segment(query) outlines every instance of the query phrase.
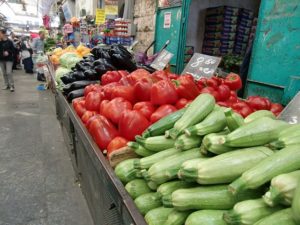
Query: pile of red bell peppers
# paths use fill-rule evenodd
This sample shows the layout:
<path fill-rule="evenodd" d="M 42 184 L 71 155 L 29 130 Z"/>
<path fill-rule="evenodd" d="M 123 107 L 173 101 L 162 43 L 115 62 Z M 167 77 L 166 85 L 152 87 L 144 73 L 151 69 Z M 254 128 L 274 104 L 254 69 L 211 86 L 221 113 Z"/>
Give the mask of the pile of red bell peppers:
<path fill-rule="evenodd" d="M 93 84 L 86 87 L 84 91 L 84 97 L 80 98 L 74 99 L 72 103 L 75 110 L 101 150 L 107 150 L 108 155 L 113 151 L 122 147 L 126 146 L 127 142 L 134 140 L 135 135 L 140 135 L 149 125 L 157 121 L 167 115 L 179 109 L 184 107 L 201 93 L 208 93 L 212 94 L 220 105 L 232 108 L 244 117 L 256 110 L 263 109 L 271 110 L 274 114 L 278 114 L 282 109 L 281 105 L 271 103 L 267 98 L 257 97 L 250 97 L 245 101 L 237 98 L 236 91 L 242 87 L 242 83 L 238 75 L 234 74 L 229 74 L 225 79 L 215 77 L 208 79 L 203 78 L 196 82 L 191 75 L 182 75 L 180 76 L 162 71 L 158 71 L 151 74 L 144 69 L 139 69 L 129 74 L 125 71 L 109 71 L 101 77 L 101 84 Z"/>

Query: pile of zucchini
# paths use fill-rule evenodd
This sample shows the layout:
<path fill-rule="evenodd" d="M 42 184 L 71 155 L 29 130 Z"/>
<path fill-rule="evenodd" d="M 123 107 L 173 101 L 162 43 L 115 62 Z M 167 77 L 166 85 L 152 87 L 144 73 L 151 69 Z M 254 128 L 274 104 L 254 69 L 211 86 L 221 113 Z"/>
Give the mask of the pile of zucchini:
<path fill-rule="evenodd" d="M 150 126 L 141 136 L 136 137 L 136 141 L 128 144 L 141 158 L 125 160 L 116 166 L 115 173 L 124 184 L 126 189 L 149 225 L 293 225 L 300 225 L 300 125 L 292 125 L 276 119 L 271 113 L 264 111 L 257 111 L 244 119 L 230 109 L 226 109 L 216 105 L 213 97 L 208 94 L 201 94 L 186 108 L 171 114 Z"/>

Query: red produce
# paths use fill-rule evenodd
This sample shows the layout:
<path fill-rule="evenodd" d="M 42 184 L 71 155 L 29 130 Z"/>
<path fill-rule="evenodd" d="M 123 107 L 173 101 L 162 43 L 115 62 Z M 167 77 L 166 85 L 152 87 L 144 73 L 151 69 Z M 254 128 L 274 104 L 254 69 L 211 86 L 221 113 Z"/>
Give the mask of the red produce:
<path fill-rule="evenodd" d="M 236 102 L 238 103 L 233 103 L 231 106 L 234 110 L 236 112 L 243 116 L 244 118 L 246 117 L 254 111 L 248 106 L 249 105 L 245 102 Z"/>
<path fill-rule="evenodd" d="M 151 74 L 151 78 L 154 83 L 158 82 L 162 80 L 170 80 L 168 76 L 167 72 L 163 71 L 157 71 Z"/>
<path fill-rule="evenodd" d="M 102 151 L 107 148 L 108 144 L 117 136 L 118 136 L 118 132 L 112 123 L 107 119 L 103 116 L 99 115 L 95 115 L 97 116 L 92 117 L 88 123 L 88 129 L 91 135 L 98 146 Z"/>
<path fill-rule="evenodd" d="M 125 138 L 118 136 L 116 137 L 110 141 L 110 142 L 107 147 L 107 155 L 110 156 L 110 154 L 114 151 L 123 147 L 127 146 L 128 140 L 125 139 Z"/>
<path fill-rule="evenodd" d="M 252 109 L 257 110 L 268 110 L 270 109 L 269 100 L 268 102 L 265 98 L 258 96 L 251 96 L 247 98 L 247 103 Z"/>
<path fill-rule="evenodd" d="M 79 117 L 83 117 L 81 116 L 86 112 L 85 103 L 85 99 L 83 98 L 77 98 L 73 100 L 72 103 L 73 107 L 75 111 Z"/>
<path fill-rule="evenodd" d="M 173 105 L 170 105 L 166 104 L 168 105 L 163 105 L 156 109 L 156 110 L 151 116 L 151 120 L 150 118 L 151 123 L 154 123 L 164 117 L 176 111 L 177 111 L 177 107 L 176 109 Z"/>
<path fill-rule="evenodd" d="M 134 86 L 134 93 L 137 100 L 138 101 L 150 101 L 151 93 L 152 81 L 150 79 L 146 78 L 141 78 Z"/>
<path fill-rule="evenodd" d="M 89 119 L 97 114 L 95 111 L 85 111 L 82 116 L 81 119 L 84 124 L 88 124 L 87 123 Z"/>
<path fill-rule="evenodd" d="M 101 94 L 98 92 L 93 91 L 93 92 L 88 93 L 87 97 L 86 95 L 85 104 L 85 108 L 90 111 L 99 111 L 99 109 L 101 101 Z"/>
<path fill-rule="evenodd" d="M 147 71 L 143 69 L 138 69 L 128 75 L 127 78 L 127 79 L 131 85 L 133 85 L 140 80 L 144 78 L 149 79 L 150 79 L 150 73 Z"/>
<path fill-rule="evenodd" d="M 216 101 L 219 101 L 220 99 L 220 95 L 214 88 L 210 87 L 206 87 L 202 89 L 200 93 L 202 94 L 203 93 L 207 93 L 213 95 Z"/>
<path fill-rule="evenodd" d="M 104 100 L 100 103 L 100 107 L 99 110 L 100 114 L 106 117 L 108 114 L 109 116 L 110 111 L 109 113 L 109 109 L 108 105 L 110 101 L 108 100 Z"/>
<path fill-rule="evenodd" d="M 106 73 L 101 76 L 101 84 L 104 85 L 115 82 L 118 82 L 122 77 L 122 75 L 117 71 L 107 71 Z"/>
<path fill-rule="evenodd" d="M 171 73 L 167 73 L 167 77 L 172 80 L 172 79 L 176 79 L 175 80 L 180 77 L 181 76 L 179 76 L 176 74 Z"/>
<path fill-rule="evenodd" d="M 113 99 L 117 97 L 122 97 L 126 100 L 127 100 L 133 104 L 135 103 L 135 99 L 134 88 L 133 86 L 116 86 L 112 88 L 111 97 L 111 99 Z"/>
<path fill-rule="evenodd" d="M 272 103 L 270 109 L 270 111 L 274 113 L 276 116 L 283 110 L 283 106 L 281 104 L 277 103 Z"/>
<path fill-rule="evenodd" d="M 215 80 L 219 86 L 220 85 L 223 84 L 223 79 L 216 76 L 213 76 L 211 79 Z"/>
<path fill-rule="evenodd" d="M 224 101 L 228 100 L 231 94 L 230 92 L 230 88 L 226 85 L 225 84 L 221 84 L 220 86 L 219 84 L 218 90 L 217 90 L 220 95 L 220 101 Z"/>
<path fill-rule="evenodd" d="M 184 98 L 180 98 L 182 99 L 179 99 L 176 103 L 175 107 L 178 109 L 184 108 L 185 106 L 191 102 L 192 102 L 192 100 L 188 100 Z"/>
<path fill-rule="evenodd" d="M 119 83 L 115 82 L 111 83 L 110 83 L 104 86 L 103 85 L 102 91 L 104 95 L 104 99 L 106 99 L 111 100 L 112 96 L 111 97 L 114 87 L 121 86 Z"/>
<path fill-rule="evenodd" d="M 218 88 L 218 81 L 214 80 L 216 79 L 211 78 L 209 79 L 207 79 L 206 83 L 208 87 L 211 87 L 215 89 L 216 91 Z"/>
<path fill-rule="evenodd" d="M 237 95 L 235 91 L 230 91 L 230 96 L 227 101 L 228 104 L 230 105 L 237 102 L 238 100 L 238 99 Z"/>
<path fill-rule="evenodd" d="M 224 107 L 230 107 L 230 103 L 226 102 L 218 101 L 220 102 L 217 102 L 218 105 Z"/>
<path fill-rule="evenodd" d="M 133 107 L 133 110 L 136 110 L 140 112 L 141 112 L 149 121 L 152 114 L 155 110 L 155 107 L 151 104 L 153 103 L 145 101 L 144 102 L 140 102 L 136 103 Z"/>
<path fill-rule="evenodd" d="M 152 104 L 157 105 L 171 104 L 175 104 L 177 102 L 178 98 L 177 92 L 176 91 L 173 85 L 170 81 L 164 80 L 162 80 L 152 85 L 151 92 L 151 100 Z"/>
<path fill-rule="evenodd" d="M 102 87 L 100 86 L 102 85 L 96 84 L 91 84 L 87 86 L 84 88 L 84 96 L 86 97 L 88 94 L 89 93 L 93 91 L 98 92 L 100 91 Z"/>
<path fill-rule="evenodd" d="M 201 77 L 197 82 L 197 84 L 202 86 L 203 87 L 207 87 L 208 86 L 207 83 L 207 78 L 203 77 Z"/>
<path fill-rule="evenodd" d="M 230 89 L 235 91 L 241 89 L 242 87 L 242 83 L 241 79 L 239 75 L 234 73 L 229 73 L 226 77 L 224 82 Z"/>
<path fill-rule="evenodd" d="M 181 98 L 185 98 L 189 100 L 193 100 L 199 95 L 200 91 L 196 84 L 192 75 L 188 75 L 188 74 L 186 75 L 182 75 L 175 80 L 173 80 L 174 85 L 175 83 L 175 88 L 179 97 Z"/>
<path fill-rule="evenodd" d="M 122 115 L 119 121 L 119 131 L 120 135 L 130 141 L 134 140 L 136 135 L 141 135 L 143 132 L 150 124 L 149 122 L 143 114 L 136 110 L 126 110 Z"/>

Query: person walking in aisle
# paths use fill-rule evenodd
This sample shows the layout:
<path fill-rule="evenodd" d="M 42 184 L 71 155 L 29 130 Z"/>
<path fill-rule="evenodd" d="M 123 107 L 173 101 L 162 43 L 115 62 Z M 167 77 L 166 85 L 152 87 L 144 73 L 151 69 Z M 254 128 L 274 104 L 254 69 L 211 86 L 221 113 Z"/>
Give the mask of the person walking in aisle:
<path fill-rule="evenodd" d="M 33 63 L 31 55 L 32 54 L 32 50 L 27 37 L 24 37 L 22 42 L 21 47 L 22 63 L 23 63 L 25 72 L 28 73 L 32 74 L 33 72 Z"/>
<path fill-rule="evenodd" d="M 5 85 L 3 89 L 4 90 L 8 90 L 9 88 L 12 93 L 14 90 L 14 82 L 12 72 L 12 70 L 14 58 L 13 52 L 14 46 L 13 42 L 7 38 L 6 34 L 6 30 L 4 28 L 0 28 L 0 67 L 2 71 L 4 79 Z"/>

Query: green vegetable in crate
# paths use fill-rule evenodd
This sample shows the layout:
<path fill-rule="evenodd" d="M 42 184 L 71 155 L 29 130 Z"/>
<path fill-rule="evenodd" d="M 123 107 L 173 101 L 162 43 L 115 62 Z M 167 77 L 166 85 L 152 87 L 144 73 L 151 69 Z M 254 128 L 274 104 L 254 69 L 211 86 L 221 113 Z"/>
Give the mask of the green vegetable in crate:
<path fill-rule="evenodd" d="M 196 170 L 184 173 L 181 176 L 184 181 L 184 174 L 188 175 L 189 180 L 193 178 L 197 183 L 202 184 L 225 184 L 233 181 L 238 178 L 241 174 L 254 166 L 259 162 L 272 155 L 273 151 L 266 147 L 252 147 L 254 148 L 249 148 L 238 150 L 233 151 L 216 156 L 200 162 L 196 165 Z"/>
<path fill-rule="evenodd" d="M 216 107 L 203 121 L 193 126 L 189 127 L 186 129 L 184 131 L 187 136 L 196 135 L 203 136 L 210 133 L 215 132 L 219 132 L 223 130 L 226 126 L 226 120 L 224 112 L 220 107 Z"/>
<path fill-rule="evenodd" d="M 184 150 L 188 150 L 197 147 L 199 147 L 201 143 L 202 139 L 201 137 L 197 136 L 191 136 L 189 137 L 184 134 L 182 135 L 180 135 L 175 141 L 175 148 L 183 151 Z"/>
<path fill-rule="evenodd" d="M 183 225 L 185 222 L 187 218 L 191 213 L 190 211 L 181 212 L 179 211 L 173 210 L 168 216 L 168 217 L 165 223 L 163 224 L 166 225 Z"/>
<path fill-rule="evenodd" d="M 190 159 L 202 157 L 199 151 L 200 150 L 196 148 L 194 149 L 188 150 L 183 152 L 175 153 L 175 154 L 171 156 L 161 160 L 151 166 L 148 171 L 148 178 L 158 184 L 161 184 L 177 177 L 177 173 L 182 163 Z"/>
<path fill-rule="evenodd" d="M 176 190 L 184 188 L 188 188 L 193 187 L 196 185 L 193 183 L 177 180 L 176 181 L 172 181 L 161 184 L 157 189 L 157 192 L 161 198 L 165 196 L 170 194 Z"/>
<path fill-rule="evenodd" d="M 140 170 L 135 169 L 133 163 L 135 159 L 127 159 L 118 164 L 115 169 L 116 176 L 124 183 L 128 183 L 130 181 L 135 179 L 139 177 L 138 175 L 139 171 Z"/>
<path fill-rule="evenodd" d="M 125 188 L 131 197 L 134 199 L 141 195 L 151 192 L 150 188 L 148 186 L 146 181 L 142 179 L 135 179 L 126 184 Z"/>
<path fill-rule="evenodd" d="M 275 205 L 281 204 L 289 206 L 292 204 L 293 196 L 294 198 L 294 193 L 299 181 L 300 181 L 300 170 L 298 170 L 290 173 L 282 174 L 279 175 L 275 177 L 271 180 L 271 184 L 270 189 L 263 197 L 265 203 L 272 207 L 277 206 Z"/>
<path fill-rule="evenodd" d="M 285 129 L 280 132 L 279 137 L 286 137 L 299 136 L 300 134 L 300 124 L 294 124 L 296 125 L 291 125 Z"/>
<path fill-rule="evenodd" d="M 268 117 L 272 119 L 276 119 L 275 115 L 270 111 L 268 110 L 260 110 L 256 111 L 247 116 L 244 120 L 245 123 L 248 123 L 260 118 L 264 117 Z"/>
<path fill-rule="evenodd" d="M 296 145 L 300 146 L 300 134 L 297 136 L 283 137 L 279 137 L 278 140 L 274 141 L 269 144 L 269 147 L 273 149 L 278 149 L 276 150 L 280 149 L 285 148 L 291 145 Z"/>
<path fill-rule="evenodd" d="M 174 210 L 175 209 L 160 207 L 150 210 L 145 216 L 145 221 L 146 221 L 148 225 L 165 225 L 166 221 L 167 221 L 168 217 Z"/>
<path fill-rule="evenodd" d="M 297 187 L 295 191 L 293 200 L 292 205 L 292 211 L 294 219 L 297 224 L 300 224 L 300 182 L 299 180 Z"/>
<path fill-rule="evenodd" d="M 149 156 L 155 153 L 155 152 L 149 150 L 145 148 L 139 144 L 135 142 L 128 142 L 127 145 L 129 147 L 134 151 L 137 155 L 145 157 Z"/>
<path fill-rule="evenodd" d="M 153 164 L 162 160 L 167 157 L 171 156 L 182 151 L 179 150 L 174 148 L 171 148 L 160 152 L 158 152 L 150 156 L 139 159 L 136 159 L 134 162 L 134 167 L 140 169 L 146 169 L 150 168 Z"/>
<path fill-rule="evenodd" d="M 195 182 L 196 178 L 194 176 L 195 173 L 197 173 L 199 163 L 209 159 L 210 158 L 195 158 L 197 159 L 193 159 L 185 161 L 181 166 L 177 174 L 179 179 L 189 182 Z"/>
<path fill-rule="evenodd" d="M 166 136 L 170 136 L 174 139 L 180 135 L 184 130 L 185 129 L 196 124 L 200 122 L 214 109 L 215 105 L 215 100 L 213 96 L 209 94 L 201 94 L 188 106 L 186 111 L 180 119 L 174 124 L 174 128 L 168 131 L 166 131 Z"/>
<path fill-rule="evenodd" d="M 186 219 L 185 225 L 227 225 L 227 224 L 222 218 L 224 212 L 227 212 L 223 210 L 200 210 L 195 212 L 194 212 L 188 216 L 187 221 Z"/>
<path fill-rule="evenodd" d="M 260 197 L 262 193 L 258 190 L 245 191 L 245 192 L 239 194 L 239 196 L 233 196 L 228 190 L 228 185 L 216 185 L 214 186 L 204 186 L 192 188 L 184 189 L 179 189 L 175 191 L 171 194 L 163 197 L 162 199 L 164 207 L 173 207 L 179 211 L 193 210 L 206 209 L 230 209 L 238 202 L 244 200 Z"/>
<path fill-rule="evenodd" d="M 266 205 L 262 199 L 255 199 L 253 200 L 248 200 L 237 203 L 233 208 L 233 209 L 224 213 L 223 218 L 227 223 L 227 224 L 234 225 L 251 225 L 263 218 L 272 214 L 277 211 L 281 210 L 283 208 L 279 207 L 275 207 L 273 208 Z"/>
<path fill-rule="evenodd" d="M 237 193 L 243 190 L 248 189 L 254 189 L 259 187 L 269 181 L 274 177 L 280 174 L 287 173 L 300 169 L 300 155 L 299 146 L 291 146 L 277 152 L 270 156 L 260 162 L 255 166 L 243 173 L 241 177 L 236 180 L 229 185 L 229 190 L 233 193 Z"/>
<path fill-rule="evenodd" d="M 291 208 L 287 208 L 274 213 L 260 220 L 253 225 L 298 225 L 294 222 Z"/>
<path fill-rule="evenodd" d="M 158 194 L 159 193 L 153 192 L 149 193 L 148 193 L 141 195 L 134 200 L 134 202 L 138 209 L 141 214 L 144 215 L 152 209 L 154 209 L 161 206 L 162 205 L 161 200 Z"/>
<path fill-rule="evenodd" d="M 164 136 L 159 136 L 144 138 L 140 136 L 136 136 L 136 141 L 145 148 L 151 151 L 157 152 L 174 147 L 175 140 L 171 139 L 168 139 Z"/>
<path fill-rule="evenodd" d="M 153 191 L 156 191 L 158 187 L 158 186 L 155 182 L 151 181 L 147 181 L 147 184 L 149 188 Z"/>
<path fill-rule="evenodd" d="M 224 144 L 220 143 L 220 137 L 222 137 L 224 135 L 229 133 L 229 130 L 225 130 L 225 131 L 217 133 L 212 133 L 205 136 L 204 137 L 202 141 L 202 144 L 200 148 L 200 152 L 204 155 L 211 153 L 218 155 L 221 154 L 234 150 L 236 148 L 225 146 Z"/>
<path fill-rule="evenodd" d="M 235 130 L 229 134 L 225 136 L 225 140 L 223 140 L 225 145 L 231 147 L 247 147 L 258 146 L 262 145 L 267 144 L 277 139 L 280 131 L 285 128 L 289 126 L 286 122 L 281 121 L 272 119 L 267 117 L 263 117 L 253 121 Z"/>
<path fill-rule="evenodd" d="M 153 136 L 157 136 L 162 135 L 168 130 L 172 128 L 177 120 L 179 120 L 185 112 L 186 110 L 186 108 L 184 108 L 179 110 L 164 117 L 147 128 L 142 135 L 145 138 Z"/>
<path fill-rule="evenodd" d="M 224 113 L 226 118 L 226 122 L 227 126 L 230 131 L 233 131 L 242 126 L 245 124 L 244 119 L 240 114 L 233 112 L 234 111 L 230 108 L 228 108 L 224 110 Z"/>

